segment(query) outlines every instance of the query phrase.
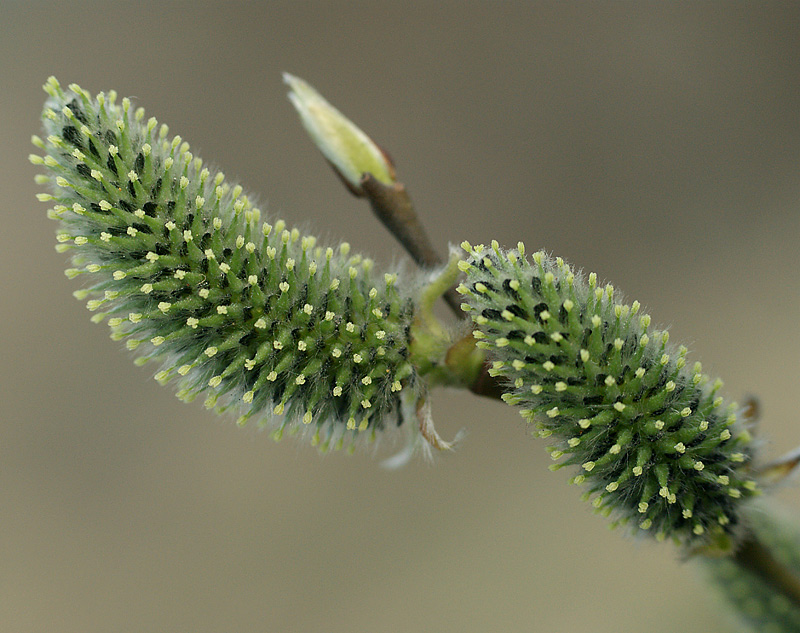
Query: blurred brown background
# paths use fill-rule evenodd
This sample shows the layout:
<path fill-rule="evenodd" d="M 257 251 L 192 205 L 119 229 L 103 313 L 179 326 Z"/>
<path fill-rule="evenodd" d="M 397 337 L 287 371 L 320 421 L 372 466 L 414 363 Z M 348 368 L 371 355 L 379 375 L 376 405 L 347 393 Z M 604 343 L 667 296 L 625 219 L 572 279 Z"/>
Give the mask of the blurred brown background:
<path fill-rule="evenodd" d="M 295 2 L 3 2 L 0 31 L 2 247 L 0 310 L 0 630 L 12 632 L 256 631 L 341 632 L 571 631 L 681 633 L 729 630 L 692 566 L 679 563 L 673 546 L 638 542 L 608 530 L 561 473 L 550 474 L 543 442 L 531 438 L 510 408 L 461 393 L 436 393 L 436 425 L 447 437 L 464 427 L 469 433 L 456 454 L 386 473 L 372 456 L 317 455 L 313 448 L 287 440 L 280 444 L 178 400 L 150 379 L 70 295 L 79 285 L 64 279 L 65 257 L 53 251 L 55 226 L 35 199 L 29 137 L 38 132 L 43 83 L 50 73 L 94 91 L 112 88 L 130 96 L 191 143 L 195 151 L 256 193 L 270 211 L 332 240 L 345 239 L 387 265 L 403 256 L 366 208 L 344 191 L 305 137 L 279 81 L 283 69 L 304 77 L 391 151 L 437 246 L 466 239 L 545 247 L 622 288 L 726 381 L 729 396 L 757 393 L 763 400 L 767 456 L 798 445 L 800 166 L 800 5 L 771 3 Z M 780 496 L 799 508 L 795 487 Z"/>

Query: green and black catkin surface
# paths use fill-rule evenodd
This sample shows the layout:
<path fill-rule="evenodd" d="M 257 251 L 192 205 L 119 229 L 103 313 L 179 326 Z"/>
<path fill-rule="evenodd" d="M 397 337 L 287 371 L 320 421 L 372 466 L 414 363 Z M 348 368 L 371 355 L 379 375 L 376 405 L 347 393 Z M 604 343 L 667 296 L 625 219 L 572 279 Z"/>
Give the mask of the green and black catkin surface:
<path fill-rule="evenodd" d="M 493 362 L 492 373 L 507 381 L 506 401 L 520 407 L 522 416 L 535 424 L 540 436 L 552 439 L 551 457 L 579 470 L 571 482 L 584 486 L 596 507 L 641 531 L 689 544 L 698 544 L 737 532 L 741 501 L 757 493 L 757 485 L 748 473 L 753 451 L 750 437 L 737 415 L 736 405 L 727 406 L 717 392 L 722 382 L 710 383 L 697 363 L 691 370 L 686 365 L 686 348 L 670 345 L 666 332 L 650 331 L 650 316 L 638 314 L 640 304 L 625 305 L 611 286 L 598 287 L 595 274 L 586 278 L 559 259 L 537 252 L 527 259 L 521 244 L 517 250 L 503 251 L 493 242 L 491 249 L 463 244 L 469 258 L 459 264 L 467 279 L 459 288 L 476 328 L 474 334 Z"/>
<path fill-rule="evenodd" d="M 347 243 L 326 249 L 281 221 L 266 223 L 240 187 L 227 184 L 222 173 L 210 173 L 179 136 L 168 138 L 168 129 L 131 107 L 128 98 L 117 105 L 114 92 L 93 97 L 74 84 L 64 91 L 53 77 L 44 87 L 50 96 L 43 113 L 46 138 L 33 140 L 46 154 L 30 158 L 48 171 L 37 180 L 50 185 L 52 193 L 39 196 L 54 205 L 49 214 L 60 222 L 59 249 L 72 253 L 73 267 L 66 274 L 85 280 L 85 288 L 75 295 L 86 299 L 96 321 L 108 320 L 113 338 L 125 339 L 128 349 L 135 349 L 141 362 L 159 363 L 158 381 L 176 383 L 179 397 L 189 400 L 203 393 L 207 407 L 238 412 L 240 424 L 251 418 L 274 429 L 276 434 L 305 428 L 319 447 L 351 447 L 358 436 L 372 437 L 386 426 L 402 422 L 402 397 L 413 398 L 419 378 L 408 358 L 413 305 L 407 293 L 397 285 L 397 275 L 376 274 L 371 261 L 350 253 Z"/>

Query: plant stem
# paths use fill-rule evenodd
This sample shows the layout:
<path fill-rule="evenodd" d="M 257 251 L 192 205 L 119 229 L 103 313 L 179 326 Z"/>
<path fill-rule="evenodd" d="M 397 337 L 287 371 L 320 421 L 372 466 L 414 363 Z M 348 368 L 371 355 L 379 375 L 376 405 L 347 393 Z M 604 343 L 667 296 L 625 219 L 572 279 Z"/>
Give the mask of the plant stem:
<path fill-rule="evenodd" d="M 371 174 L 365 173 L 360 182 L 363 194 L 369 201 L 373 212 L 389 231 L 403 246 L 419 266 L 424 269 L 433 269 L 444 265 L 445 261 L 434 248 L 415 210 L 404 184 L 398 182 L 393 185 L 387 185 L 380 182 Z M 460 308 L 461 301 L 454 289 L 450 288 L 442 296 L 450 308 L 460 319 L 465 315 Z"/>
<path fill-rule="evenodd" d="M 733 560 L 744 569 L 758 576 L 775 589 L 776 593 L 780 593 L 790 599 L 796 607 L 800 608 L 800 579 L 772 555 L 768 548 L 758 541 L 754 534 L 750 533 L 744 539 L 733 556 Z"/>

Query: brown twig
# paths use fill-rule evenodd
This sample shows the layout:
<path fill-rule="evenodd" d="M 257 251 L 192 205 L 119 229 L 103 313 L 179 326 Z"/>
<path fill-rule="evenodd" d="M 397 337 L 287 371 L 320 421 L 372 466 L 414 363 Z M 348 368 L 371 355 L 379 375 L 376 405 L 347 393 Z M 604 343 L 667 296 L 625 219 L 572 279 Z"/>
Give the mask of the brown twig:
<path fill-rule="evenodd" d="M 419 266 L 424 269 L 430 269 L 442 266 L 445 262 L 432 245 L 429 238 L 416 213 L 405 186 L 401 182 L 390 185 L 383 184 L 368 173 L 362 177 L 360 184 L 363 196 L 367 198 L 374 213 L 395 238 L 399 241 Z M 455 290 L 451 288 L 443 296 L 449 307 L 459 318 L 463 318 L 464 314 L 460 307 L 461 302 Z"/>

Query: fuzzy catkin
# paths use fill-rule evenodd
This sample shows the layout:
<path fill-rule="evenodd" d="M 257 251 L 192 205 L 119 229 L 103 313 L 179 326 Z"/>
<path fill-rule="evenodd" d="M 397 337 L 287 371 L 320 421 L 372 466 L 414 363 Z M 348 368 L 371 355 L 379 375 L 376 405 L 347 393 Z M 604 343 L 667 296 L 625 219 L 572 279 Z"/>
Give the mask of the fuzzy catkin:
<path fill-rule="evenodd" d="M 551 438 L 550 455 L 563 466 L 578 467 L 572 483 L 583 485 L 598 511 L 615 514 L 617 523 L 631 523 L 635 531 L 696 545 L 736 533 L 742 501 L 758 492 L 756 483 L 747 473 L 752 456 L 751 437 L 737 417 L 736 405 L 727 406 L 717 392 L 722 382 L 709 383 L 698 362 L 691 370 L 686 365 L 686 348 L 669 345 L 667 332 L 650 329 L 650 316 L 638 314 L 640 304 L 625 305 L 612 286 L 598 286 L 594 273 L 586 278 L 559 259 L 538 252 L 526 259 L 522 243 L 517 250 L 502 251 L 494 241 L 491 248 L 463 245 L 469 256 L 459 264 L 467 279 L 458 288 L 475 325 L 474 336 L 493 362 L 491 373 L 507 381 L 504 400 L 521 408 L 522 417 L 535 424 L 540 436 Z"/>
<path fill-rule="evenodd" d="M 412 397 L 420 380 L 408 357 L 413 306 L 408 294 L 398 287 L 396 275 L 376 274 L 371 261 L 350 253 L 348 244 L 326 249 L 281 221 L 260 223 L 259 212 L 240 188 L 226 183 L 223 174 L 208 171 L 179 136 L 168 138 L 168 130 L 124 99 L 117 105 L 115 92 L 93 96 L 74 84 L 64 91 L 53 77 L 44 86 L 49 95 L 43 114 L 46 139 L 33 138 L 46 156 L 31 155 L 31 162 L 46 167 L 47 173 L 36 180 L 50 185 L 52 194 L 39 194 L 42 200 L 55 203 L 49 215 L 60 222 L 57 249 L 71 252 L 73 265 L 66 275 L 85 279 L 86 287 L 75 295 L 87 299 L 95 321 L 107 320 L 114 339 L 125 339 L 128 348 L 137 351 L 140 362 L 153 361 L 161 365 L 155 379 L 178 384 L 178 396 L 188 401 L 205 393 L 207 408 L 238 411 L 240 425 L 250 418 L 272 425 L 278 438 L 284 430 L 308 429 L 314 443 L 327 447 L 351 446 L 359 435 L 374 437 L 375 432 L 402 420 L 401 395 Z"/>

